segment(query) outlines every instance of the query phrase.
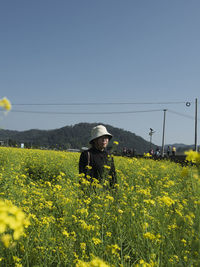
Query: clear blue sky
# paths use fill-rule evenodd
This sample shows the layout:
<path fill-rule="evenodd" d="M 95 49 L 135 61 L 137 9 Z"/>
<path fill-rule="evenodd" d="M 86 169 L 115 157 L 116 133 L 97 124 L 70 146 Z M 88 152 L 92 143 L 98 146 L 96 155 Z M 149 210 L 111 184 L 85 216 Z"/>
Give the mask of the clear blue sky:
<path fill-rule="evenodd" d="M 130 131 L 149 141 L 149 127 L 154 128 L 153 142 L 158 145 L 162 144 L 163 109 L 167 109 L 166 120 L 165 143 L 181 143 L 190 144 L 194 143 L 194 130 L 195 98 L 200 98 L 200 0 L 170 0 L 166 1 L 154 0 L 98 0 L 33 0 L 1 0 L 0 5 L 0 98 L 6 96 L 13 104 L 13 110 L 5 117 L 1 111 L 0 127 L 4 129 L 19 130 L 36 129 L 53 129 L 75 124 L 81 122 L 101 122 Z M 53 105 L 18 105 L 23 104 L 101 103 L 153 103 L 172 102 L 172 104 L 81 105 Z M 150 111 L 148 112 L 116 114 L 93 114 L 100 112 L 126 112 L 129 111 Z M 190 107 L 186 107 L 185 101 L 192 102 Z M 66 114 L 70 112 L 76 112 L 80 114 Z M 34 110 L 40 113 L 29 113 Z M 157 109 L 162 111 L 149 112 Z"/>

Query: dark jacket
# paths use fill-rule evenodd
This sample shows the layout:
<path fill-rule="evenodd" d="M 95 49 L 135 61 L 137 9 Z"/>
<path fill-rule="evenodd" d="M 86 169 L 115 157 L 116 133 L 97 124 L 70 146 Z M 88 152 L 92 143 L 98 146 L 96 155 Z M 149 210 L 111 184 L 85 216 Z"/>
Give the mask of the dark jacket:
<path fill-rule="evenodd" d="M 113 157 L 108 155 L 107 151 L 102 151 L 96 149 L 96 148 L 92 148 L 90 149 L 82 152 L 80 156 L 79 163 L 79 173 L 85 173 L 83 174 L 88 175 L 92 178 L 95 178 L 99 180 L 100 184 L 101 183 L 104 177 L 105 171 L 105 165 L 111 167 L 108 171 L 108 175 L 112 176 L 112 179 L 110 179 L 110 186 L 113 187 L 117 182 L 117 181 Z M 89 170 L 85 167 L 88 165 L 93 167 Z"/>

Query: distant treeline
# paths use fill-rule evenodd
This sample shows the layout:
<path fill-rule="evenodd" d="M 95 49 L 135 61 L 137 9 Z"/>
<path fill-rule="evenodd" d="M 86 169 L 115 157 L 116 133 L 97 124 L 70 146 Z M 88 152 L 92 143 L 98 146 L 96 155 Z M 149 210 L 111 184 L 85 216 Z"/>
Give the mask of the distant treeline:
<path fill-rule="evenodd" d="M 35 129 L 26 131 L 22 131 L 0 130 L 0 139 L 1 143 L 10 146 L 20 146 L 22 142 L 26 148 L 41 148 L 62 150 L 73 149 L 80 149 L 80 151 L 82 147 L 89 147 L 88 141 L 90 137 L 90 133 L 92 128 L 98 124 L 102 124 L 104 123 L 99 122 L 97 123 L 80 123 L 73 126 L 66 126 L 62 128 L 58 129 L 50 130 L 39 130 Z M 109 145 L 108 149 L 112 148 L 113 141 L 117 141 L 119 144 L 116 151 L 121 152 L 125 148 L 132 154 L 141 154 L 149 152 L 150 148 L 156 150 L 157 146 L 145 140 L 141 137 L 135 134 L 125 130 L 108 125 L 104 124 L 113 136 L 113 138 Z M 181 153 L 181 149 L 177 148 L 177 153 Z"/>

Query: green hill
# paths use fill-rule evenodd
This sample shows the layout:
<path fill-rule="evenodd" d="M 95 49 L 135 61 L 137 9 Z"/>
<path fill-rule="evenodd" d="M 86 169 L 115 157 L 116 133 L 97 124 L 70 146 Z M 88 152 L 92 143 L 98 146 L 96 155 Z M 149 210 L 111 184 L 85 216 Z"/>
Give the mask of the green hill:
<path fill-rule="evenodd" d="M 50 130 L 38 130 L 34 129 L 26 131 L 18 131 L 6 130 L 0 129 L 0 140 L 11 146 L 20 145 L 20 143 L 24 143 L 26 147 L 40 147 L 52 149 L 80 149 L 83 147 L 89 147 L 88 141 L 90 137 L 91 128 L 99 124 L 103 123 L 80 123 L 72 126 L 66 126 L 62 128 L 58 129 Z M 140 154 L 148 151 L 150 147 L 150 143 L 142 138 L 129 131 L 117 128 L 110 125 L 106 125 L 104 124 L 107 128 L 109 132 L 113 134 L 113 138 L 112 141 L 118 141 L 119 143 L 118 150 L 122 151 L 123 147 L 136 150 L 136 153 Z M 152 146 L 155 150 L 156 147 L 153 143 Z"/>

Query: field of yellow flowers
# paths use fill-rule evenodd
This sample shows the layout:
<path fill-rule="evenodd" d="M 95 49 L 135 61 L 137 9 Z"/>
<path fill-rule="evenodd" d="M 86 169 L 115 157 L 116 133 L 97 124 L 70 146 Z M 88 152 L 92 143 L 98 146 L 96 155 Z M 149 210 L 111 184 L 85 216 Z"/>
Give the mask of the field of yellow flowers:
<path fill-rule="evenodd" d="M 198 169 L 193 166 L 184 167 L 168 161 L 155 161 L 151 159 L 143 159 L 114 157 L 117 172 L 118 184 L 114 190 L 105 189 L 96 183 L 95 190 L 85 181 L 80 189 L 78 167 L 79 153 L 49 151 L 0 147 L 0 266 L 9 266 L 116 266 L 200 266 L 200 244 L 199 240 L 200 230 L 200 183 Z"/>

